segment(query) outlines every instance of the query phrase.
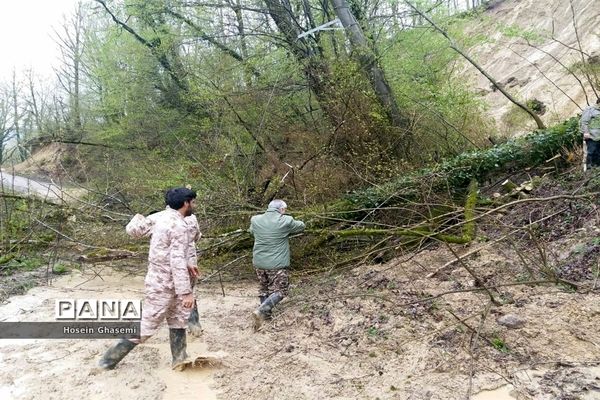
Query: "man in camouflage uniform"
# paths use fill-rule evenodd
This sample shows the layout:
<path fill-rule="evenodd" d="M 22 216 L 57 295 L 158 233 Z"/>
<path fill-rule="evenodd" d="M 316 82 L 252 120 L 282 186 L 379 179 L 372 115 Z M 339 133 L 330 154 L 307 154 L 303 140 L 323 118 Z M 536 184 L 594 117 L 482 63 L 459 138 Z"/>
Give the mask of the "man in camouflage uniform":
<path fill-rule="evenodd" d="M 173 369 L 182 369 L 187 361 L 186 346 L 186 328 L 194 302 L 191 279 L 195 279 L 198 274 L 196 260 L 193 226 L 197 227 L 197 222 L 192 216 L 195 203 L 196 193 L 186 188 L 176 188 L 168 191 L 165 196 L 167 206 L 165 210 L 145 217 L 139 214 L 135 215 L 126 228 L 127 233 L 134 238 L 151 237 L 148 261 L 148 270 L 145 280 L 145 297 L 142 312 L 140 339 L 122 339 L 107 351 L 99 363 L 100 368 L 113 369 L 137 344 L 142 343 L 155 334 L 163 320 L 168 320 Z M 195 236 L 199 237 L 198 229 Z"/>
<path fill-rule="evenodd" d="M 250 233 L 254 236 L 253 263 L 260 285 L 259 291 L 260 307 L 253 312 L 254 329 L 258 330 L 264 321 L 270 317 L 272 309 L 288 294 L 289 284 L 290 251 L 289 244 L 289 235 L 303 231 L 305 227 L 304 222 L 295 220 L 290 216 L 285 214 L 288 205 L 282 200 L 274 200 L 269 203 L 266 213 L 251 217 Z"/>
<path fill-rule="evenodd" d="M 588 168 L 600 166 L 600 100 L 599 98 L 594 106 L 589 106 L 583 110 L 580 122 L 580 126 L 584 141 L 583 145 L 584 151 L 583 169 L 584 173 Z"/>

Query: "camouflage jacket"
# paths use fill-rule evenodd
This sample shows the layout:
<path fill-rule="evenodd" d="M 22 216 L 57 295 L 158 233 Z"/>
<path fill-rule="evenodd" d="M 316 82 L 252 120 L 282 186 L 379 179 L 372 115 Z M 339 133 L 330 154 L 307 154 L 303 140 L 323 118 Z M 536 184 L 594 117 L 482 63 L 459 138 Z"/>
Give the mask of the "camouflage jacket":
<path fill-rule="evenodd" d="M 185 217 L 184 220 L 187 226 L 189 236 L 188 255 L 188 266 L 197 266 L 197 257 L 196 242 L 202 237 L 197 219 L 195 215 L 190 215 L 192 216 Z"/>
<path fill-rule="evenodd" d="M 196 266 L 197 260 L 195 242 L 201 237 L 196 216 L 184 217 L 177 211 L 167 207 L 165 210 L 145 217 L 139 213 L 135 215 L 126 227 L 126 232 L 134 238 L 151 237 L 148 259 L 149 263 L 148 270 L 145 280 L 146 289 L 151 291 L 169 293 L 173 292 L 178 295 L 184 295 L 192 292 L 188 266 Z"/>

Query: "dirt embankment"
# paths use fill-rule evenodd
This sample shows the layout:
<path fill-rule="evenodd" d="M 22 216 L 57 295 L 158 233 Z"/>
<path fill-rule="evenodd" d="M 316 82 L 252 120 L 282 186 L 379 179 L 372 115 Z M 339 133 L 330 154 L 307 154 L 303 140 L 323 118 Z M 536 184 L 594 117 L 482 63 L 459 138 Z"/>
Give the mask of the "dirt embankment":
<path fill-rule="evenodd" d="M 61 143 L 50 143 L 34 149 L 30 157 L 25 161 L 6 168 L 6 171 L 13 174 L 48 179 L 58 179 L 64 176 L 66 169 L 62 166 L 63 158 L 73 152 L 73 146 L 69 146 Z"/>
<path fill-rule="evenodd" d="M 65 158 L 72 157 L 73 149 L 59 143 L 52 143 L 35 152 L 24 162 L 11 166 L 7 166 L 0 170 L 0 192 L 27 197 L 35 197 L 54 204 L 74 203 L 87 194 L 87 190 L 74 184 L 74 180 L 67 173 L 68 167 L 64 167 Z"/>
<path fill-rule="evenodd" d="M 536 99 L 544 103 L 545 109 L 541 118 L 550 125 L 579 113 L 584 106 L 595 103 L 596 97 L 589 80 L 597 82 L 600 69 L 600 41 L 597 36 L 600 23 L 600 5 L 597 1 L 581 0 L 550 0 L 542 2 L 531 0 L 506 0 L 493 2 L 493 6 L 481 16 L 480 23 L 471 25 L 469 36 L 483 35 L 485 42 L 468 50 L 480 64 L 487 71 L 511 93 L 523 101 Z M 516 131 L 525 132 L 536 128 L 532 120 L 529 127 L 515 121 L 514 106 L 501 93 L 490 86 L 490 82 L 473 68 L 469 66 L 466 70 L 476 89 L 490 106 L 488 112 L 494 117 L 501 132 L 512 136 Z M 594 68 L 597 74 L 588 76 L 580 70 L 582 59 Z M 528 43 L 523 37 L 530 39 Z"/>

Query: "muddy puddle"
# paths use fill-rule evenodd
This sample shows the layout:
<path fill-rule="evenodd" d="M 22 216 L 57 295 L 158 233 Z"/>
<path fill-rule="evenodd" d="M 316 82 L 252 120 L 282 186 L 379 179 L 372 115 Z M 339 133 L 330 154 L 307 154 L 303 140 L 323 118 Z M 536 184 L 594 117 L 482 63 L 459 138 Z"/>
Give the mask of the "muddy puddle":
<path fill-rule="evenodd" d="M 473 396 L 471 400 L 514 400 L 517 399 L 510 394 L 515 390 L 511 385 L 507 385 L 496 389 L 487 391 L 483 391 Z"/>
<path fill-rule="evenodd" d="M 103 339 L 79 339 L 75 340 L 55 339 L 3 339 L 0 343 L 0 399 L 69 399 L 84 398 L 105 400 L 130 399 L 163 399 L 167 400 L 204 399 L 209 400 L 218 398 L 211 388 L 213 382 L 211 368 L 197 368 L 182 372 L 172 371 L 170 367 L 170 352 L 167 328 L 165 324 L 157 335 L 145 344 L 134 349 L 115 370 L 97 373 L 94 368 L 99 358 L 114 341 Z M 0 321 L 54 321 L 55 299 L 141 299 L 143 292 L 143 277 L 106 269 L 101 271 L 90 271 L 84 274 L 77 273 L 57 279 L 51 286 L 34 288 L 24 295 L 11 297 L 0 308 Z M 195 338 L 188 335 L 188 354 L 195 356 L 210 354 L 202 338 Z"/>

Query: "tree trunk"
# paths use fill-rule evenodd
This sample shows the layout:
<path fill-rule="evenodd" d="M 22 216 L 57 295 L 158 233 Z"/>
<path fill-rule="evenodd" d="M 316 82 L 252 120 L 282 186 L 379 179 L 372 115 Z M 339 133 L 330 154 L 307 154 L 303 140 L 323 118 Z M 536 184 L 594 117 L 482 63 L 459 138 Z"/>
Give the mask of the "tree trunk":
<path fill-rule="evenodd" d="M 353 50 L 357 55 L 362 67 L 369 78 L 378 100 L 386 112 L 392 125 L 399 127 L 404 127 L 408 126 L 408 121 L 402 114 L 398 106 L 392 90 L 387 81 L 383 71 L 379 66 L 375 55 L 369 46 L 366 38 L 361 28 L 353 14 L 351 12 L 345 0 L 331 0 L 335 11 L 342 24 L 348 33 L 348 37 L 352 46 Z"/>
<path fill-rule="evenodd" d="M 275 23 L 280 32 L 284 37 L 286 43 L 290 51 L 302 66 L 308 82 L 310 89 L 316 96 L 319 103 L 325 114 L 334 126 L 338 126 L 342 124 L 342 119 L 337 114 L 335 107 L 331 101 L 331 96 L 333 89 L 331 73 L 328 64 L 323 58 L 322 51 L 316 40 L 305 37 L 298 40 L 298 36 L 301 32 L 299 22 L 293 18 L 294 14 L 290 4 L 287 0 L 265 0 L 269 14 Z"/>
<path fill-rule="evenodd" d="M 33 75 L 33 71 L 29 71 L 28 78 L 28 82 L 30 98 L 30 102 L 29 107 L 35 121 L 37 133 L 39 135 L 43 133 L 42 118 L 40 107 L 38 104 L 38 101 L 35 88 Z"/>
<path fill-rule="evenodd" d="M 73 25 L 75 35 L 74 42 L 74 46 L 72 50 L 74 82 L 73 83 L 72 104 L 72 108 L 71 112 L 73 124 L 73 139 L 81 139 L 83 136 L 82 131 L 83 129 L 81 119 L 80 96 L 80 86 L 81 60 L 83 48 L 82 41 L 83 18 L 82 11 L 82 4 L 79 2 L 77 11 Z"/>
<path fill-rule="evenodd" d="M 4 146 L 10 132 L 10 128 L 8 126 L 7 128 L 9 116 L 9 102 L 7 98 L 5 98 L 4 94 L 0 92 L 0 155 L 0 167 L 4 160 Z"/>
<path fill-rule="evenodd" d="M 496 174 L 503 172 L 519 170 L 544 164 L 548 160 L 566 150 L 573 148 L 581 143 L 581 136 L 579 132 L 579 122 L 577 118 L 573 118 L 546 130 L 539 130 L 529 135 L 518 138 L 482 151 L 464 153 L 457 157 L 438 164 L 433 168 L 415 172 L 409 175 L 400 176 L 395 180 L 379 186 L 356 191 L 349 196 L 347 200 L 331 206 L 330 210 L 339 211 L 363 209 L 406 203 L 407 199 L 412 200 L 419 199 L 422 194 L 445 190 L 449 187 L 453 190 L 460 190 L 466 187 L 472 179 L 483 181 Z"/>
<path fill-rule="evenodd" d="M 83 136 L 83 129 L 81 115 L 81 89 L 83 42 L 84 16 L 82 3 L 78 3 L 77 7 L 74 14 L 71 18 L 65 19 L 62 25 L 60 33 L 56 31 L 56 36 L 55 40 L 58 45 L 61 52 L 62 67 L 57 71 L 57 76 L 67 95 L 69 108 L 67 114 L 66 139 L 73 140 L 80 140 Z"/>
<path fill-rule="evenodd" d="M 236 0 L 236 4 L 233 10 L 235 14 L 236 18 L 238 31 L 240 39 L 240 52 L 242 57 L 244 61 L 244 80 L 247 87 L 252 87 L 252 75 L 251 70 L 247 67 L 247 63 L 246 61 L 248 57 L 247 42 L 246 38 L 245 27 L 242 10 L 241 0 Z"/>
<path fill-rule="evenodd" d="M 21 161 L 24 161 L 27 157 L 26 149 L 23 146 L 23 142 L 22 133 L 20 127 L 20 122 L 21 116 L 19 110 L 19 89 L 17 85 L 16 74 L 13 70 L 12 91 L 11 95 L 12 99 L 13 117 L 13 130 L 15 137 L 19 155 Z"/>

